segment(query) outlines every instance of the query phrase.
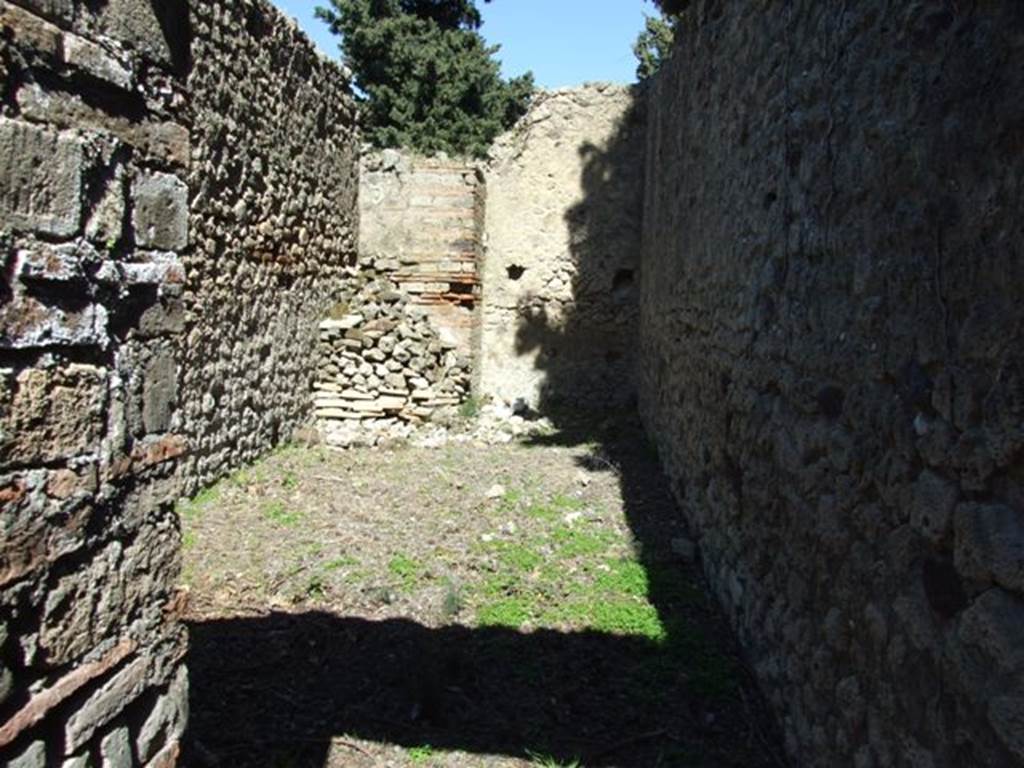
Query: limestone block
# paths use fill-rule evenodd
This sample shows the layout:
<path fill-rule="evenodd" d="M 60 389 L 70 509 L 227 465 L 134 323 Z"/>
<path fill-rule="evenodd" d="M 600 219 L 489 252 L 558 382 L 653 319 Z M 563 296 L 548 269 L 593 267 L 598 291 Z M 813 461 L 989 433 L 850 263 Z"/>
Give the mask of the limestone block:
<path fill-rule="evenodd" d="M 166 334 L 176 334 L 182 332 L 185 326 L 185 317 L 183 301 L 176 298 L 164 298 L 145 310 L 140 318 L 138 328 L 142 337 L 149 338 Z"/>
<path fill-rule="evenodd" d="M 103 738 L 100 745 L 100 753 L 102 760 L 102 768 L 134 768 L 131 744 L 127 727 L 122 726 L 117 728 Z"/>
<path fill-rule="evenodd" d="M 170 684 L 167 691 L 159 696 L 149 715 L 141 727 L 136 740 L 137 753 L 140 760 L 145 761 L 150 759 L 159 747 L 167 742 L 175 740 L 181 735 L 187 720 L 188 711 L 188 677 L 186 667 L 181 667 Z"/>
<path fill-rule="evenodd" d="M 99 202 L 95 207 L 86 225 L 86 236 L 95 243 L 108 246 L 115 245 L 122 239 L 125 207 L 125 187 L 123 177 L 123 173 L 119 168 L 109 182 Z"/>
<path fill-rule="evenodd" d="M 0 347 L 23 349 L 57 346 L 105 347 L 108 341 L 107 332 L 109 315 L 104 305 L 88 301 L 82 302 L 68 302 L 62 305 L 52 305 L 24 292 L 18 292 L 11 299 L 0 306 Z"/>
<path fill-rule="evenodd" d="M 6 764 L 10 768 L 47 768 L 45 743 L 41 741 L 34 741 L 19 754 Z"/>
<path fill-rule="evenodd" d="M 1024 594 L 1024 514 L 1007 505 L 966 503 L 956 507 L 956 538 L 955 561 L 957 569 L 964 577 L 979 581 L 993 581 L 1008 589 Z"/>
<path fill-rule="evenodd" d="M 155 173 L 136 178 L 132 189 L 133 211 L 133 224 L 137 244 L 143 247 L 169 251 L 181 250 L 188 245 L 188 187 L 173 174 Z"/>
<path fill-rule="evenodd" d="M 115 718 L 144 691 L 150 661 L 145 657 L 139 657 L 126 666 L 90 697 L 86 701 L 69 719 L 65 727 L 65 748 L 70 752 L 75 751 L 88 742 L 95 732 Z"/>
<path fill-rule="evenodd" d="M 106 372 L 92 366 L 75 364 L 63 369 L 25 369 L 12 380 L 8 376 L 6 386 L 0 383 L 0 401 L 4 406 L 0 411 L 0 461 L 27 464 L 50 462 L 88 453 L 96 448 L 100 435 L 106 387 Z"/>
<path fill-rule="evenodd" d="M 99 45 L 73 34 L 64 34 L 63 39 L 63 59 L 65 63 L 86 71 L 93 76 L 125 90 L 129 90 L 133 87 L 134 79 L 132 71 L 112 56 Z"/>
<path fill-rule="evenodd" d="M 36 83 L 24 83 L 17 92 L 16 99 L 23 116 L 33 120 L 49 122 L 64 128 L 88 128 L 112 134 L 121 140 L 161 160 L 183 167 L 188 165 L 191 151 L 189 134 L 186 128 L 173 122 L 135 121 L 112 115 L 88 104 L 78 95 L 55 91 L 45 91 Z"/>
<path fill-rule="evenodd" d="M 0 216 L 13 228 L 54 236 L 71 237 L 79 231 L 81 220 L 82 196 L 83 152 L 80 140 L 20 121 L 2 118 L 0 122 Z"/>

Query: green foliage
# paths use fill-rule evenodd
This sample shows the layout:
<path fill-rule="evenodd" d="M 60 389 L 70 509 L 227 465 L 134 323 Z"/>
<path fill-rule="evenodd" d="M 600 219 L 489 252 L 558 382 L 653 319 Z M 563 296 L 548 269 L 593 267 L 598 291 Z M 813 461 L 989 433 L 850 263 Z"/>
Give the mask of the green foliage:
<path fill-rule="evenodd" d="M 268 522 L 285 527 L 291 527 L 296 525 L 303 519 L 303 513 L 296 511 L 289 511 L 281 501 L 273 501 L 266 504 L 260 509 L 263 516 Z"/>
<path fill-rule="evenodd" d="M 483 156 L 494 138 L 524 114 L 533 90 L 532 73 L 507 81 L 500 76 L 500 64 L 494 57 L 499 47 L 488 47 L 477 30 L 482 20 L 473 0 L 330 0 L 331 8 L 317 8 L 317 15 L 329 25 L 332 32 L 341 36 L 341 47 L 347 65 L 352 69 L 356 86 L 363 94 L 363 126 L 367 138 L 379 147 L 405 147 L 429 154 L 440 152 Z"/>
<path fill-rule="evenodd" d="M 406 752 L 411 763 L 416 764 L 420 764 L 431 761 L 437 755 L 437 751 L 429 744 L 411 747 Z"/>
<path fill-rule="evenodd" d="M 469 420 L 478 417 L 480 410 L 480 400 L 473 396 L 469 396 L 460 406 L 458 411 L 461 418 Z"/>
<path fill-rule="evenodd" d="M 388 564 L 388 569 L 393 575 L 397 577 L 402 588 L 406 589 L 410 589 L 414 587 L 422 574 L 423 568 L 420 563 L 404 554 L 400 553 L 392 558 Z"/>
<path fill-rule="evenodd" d="M 519 597 L 509 597 L 491 602 L 481 607 L 477 612 L 477 625 L 483 627 L 487 626 L 494 627 L 503 627 L 517 629 L 531 618 L 531 605 L 526 599 Z"/>
<path fill-rule="evenodd" d="M 637 72 L 638 79 L 643 80 L 650 77 L 656 73 L 664 61 L 670 57 L 675 37 L 677 22 L 676 18 L 664 15 L 660 17 L 646 16 L 645 21 L 645 28 L 641 31 L 633 45 L 633 51 L 638 61 Z"/>

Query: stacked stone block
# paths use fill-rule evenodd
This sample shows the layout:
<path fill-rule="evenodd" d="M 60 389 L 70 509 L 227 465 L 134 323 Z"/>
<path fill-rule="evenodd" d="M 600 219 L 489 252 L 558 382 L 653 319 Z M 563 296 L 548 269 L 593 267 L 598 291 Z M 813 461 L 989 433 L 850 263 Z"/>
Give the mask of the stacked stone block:
<path fill-rule="evenodd" d="M 359 250 L 361 254 L 373 258 L 432 320 L 434 325 L 456 341 L 460 353 L 470 355 L 473 347 L 481 289 L 479 271 L 484 205 L 484 186 L 479 172 L 474 163 L 443 158 L 426 158 L 391 150 L 364 154 L 361 165 Z"/>
<path fill-rule="evenodd" d="M 779 7 L 707 0 L 690 4 L 678 45 L 650 91 L 641 308 L 641 408 L 698 542 L 706 573 L 728 612 L 782 724 L 793 763 L 802 766 L 990 766 L 1024 766 L 1024 236 L 1020 214 L 1024 207 L 1024 69 L 1024 7 L 1017 3 L 828 3 L 794 0 Z"/>
<path fill-rule="evenodd" d="M 179 618 L 184 604 L 177 590 L 179 533 L 172 507 L 179 487 L 174 468 L 187 447 L 178 406 L 179 335 L 183 327 L 184 256 L 190 245 L 187 185 L 189 138 L 180 65 L 188 50 L 176 24 L 147 2 L 120 0 L 100 6 L 71 0 L 3 0 L 0 5 L 0 254 L 4 267 L 0 291 L 0 764 L 20 767 L 173 765 L 185 720 L 188 681 L 181 661 L 187 640 Z"/>
<path fill-rule="evenodd" d="M 333 308 L 332 316 L 320 323 L 319 366 L 314 396 L 315 412 L 322 433 L 329 444 L 349 445 L 358 431 L 367 436 L 386 434 L 389 427 L 400 423 L 415 425 L 430 420 L 440 412 L 447 414 L 467 398 L 470 390 L 470 359 L 459 352 L 457 342 L 434 325 L 422 307 L 402 290 L 390 271 L 376 268 L 372 258 L 363 258 L 354 285 L 358 286 L 347 300 Z"/>

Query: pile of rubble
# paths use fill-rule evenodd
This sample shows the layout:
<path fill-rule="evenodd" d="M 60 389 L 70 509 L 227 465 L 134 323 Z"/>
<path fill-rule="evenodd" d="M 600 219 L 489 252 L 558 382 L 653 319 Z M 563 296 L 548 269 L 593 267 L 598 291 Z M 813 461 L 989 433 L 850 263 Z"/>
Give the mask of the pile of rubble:
<path fill-rule="evenodd" d="M 314 412 L 320 429 L 328 443 L 345 443 L 344 436 L 366 431 L 379 431 L 401 425 L 413 426 L 435 418 L 450 419 L 470 394 L 470 360 L 456 352 L 456 342 L 435 330 L 420 307 L 416 306 L 385 277 L 368 280 L 346 304 L 339 305 L 319 326 L 319 363 L 314 395 Z"/>

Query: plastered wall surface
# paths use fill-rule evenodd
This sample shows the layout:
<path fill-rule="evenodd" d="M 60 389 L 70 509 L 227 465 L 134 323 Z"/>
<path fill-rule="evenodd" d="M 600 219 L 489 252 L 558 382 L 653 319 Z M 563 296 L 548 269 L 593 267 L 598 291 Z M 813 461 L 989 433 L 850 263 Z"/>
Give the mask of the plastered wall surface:
<path fill-rule="evenodd" d="M 530 110 L 512 130 L 495 141 L 485 172 L 487 191 L 478 390 L 483 394 L 536 408 L 563 403 L 595 407 L 628 403 L 633 396 L 633 351 L 636 343 L 637 295 L 644 143 L 642 103 L 631 88 L 602 84 L 538 94 Z"/>
<path fill-rule="evenodd" d="M 827 3 L 797 0 L 771 6 L 731 0 L 692 3 L 679 46 L 650 91 L 642 271 L 640 380 L 641 408 L 698 543 L 706 573 L 731 617 L 783 726 L 793 763 L 802 766 L 1024 766 L 1024 311 L 1024 186 L 1024 7 L 1017 3 Z"/>
<path fill-rule="evenodd" d="M 356 263 L 358 168 L 354 102 L 340 68 L 317 53 L 293 23 L 258 1 L 193 3 L 194 65 L 189 83 L 193 121 L 193 161 L 189 178 L 194 247 L 188 259 L 183 342 L 182 407 L 192 448 L 184 466 L 189 493 L 263 454 L 310 417 L 317 359 L 318 326 L 330 306 L 340 298 L 348 269 Z"/>

